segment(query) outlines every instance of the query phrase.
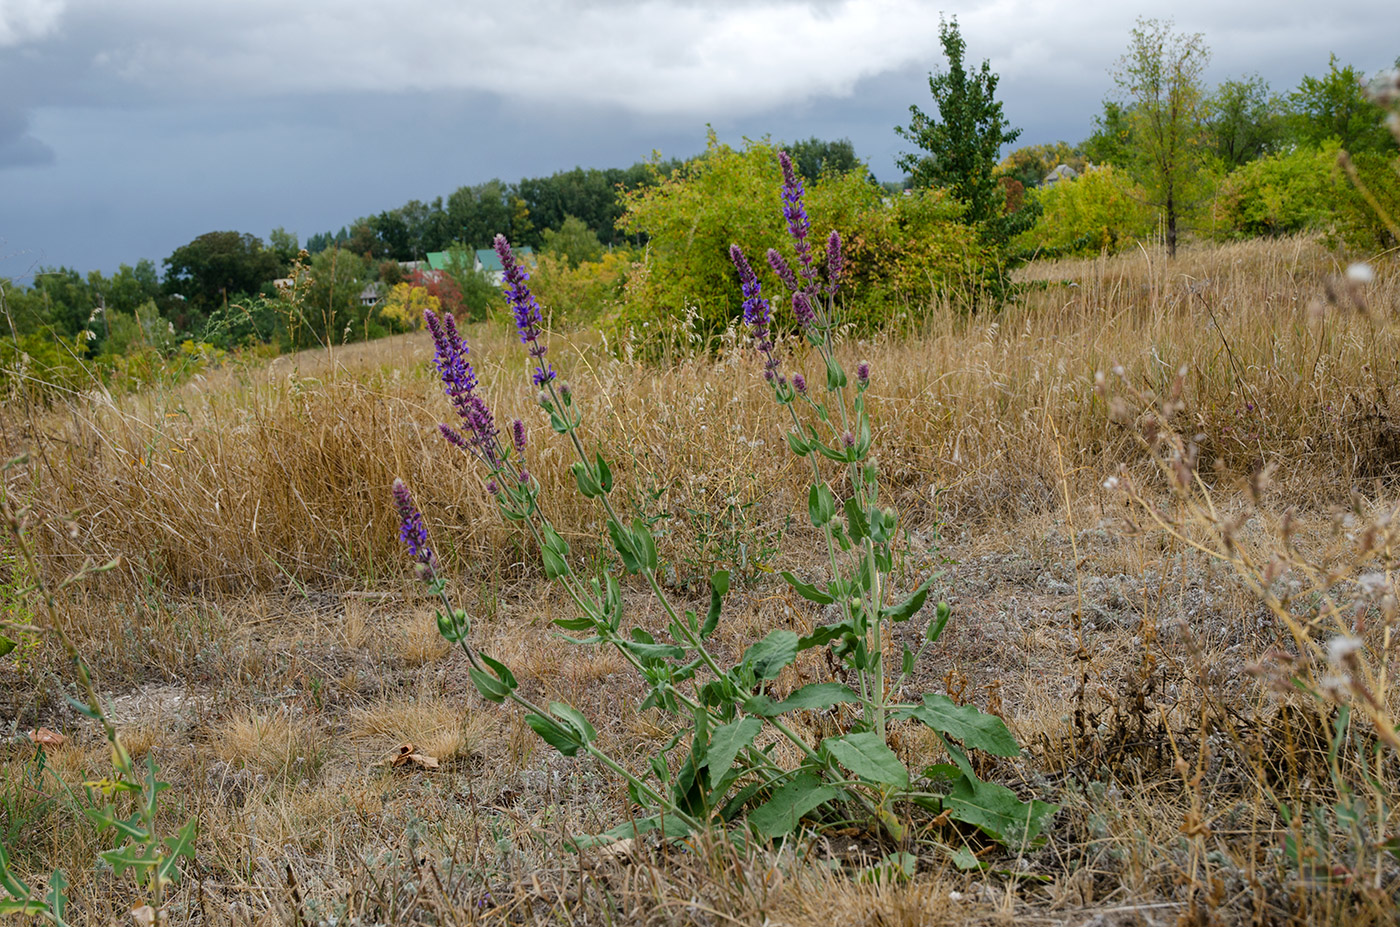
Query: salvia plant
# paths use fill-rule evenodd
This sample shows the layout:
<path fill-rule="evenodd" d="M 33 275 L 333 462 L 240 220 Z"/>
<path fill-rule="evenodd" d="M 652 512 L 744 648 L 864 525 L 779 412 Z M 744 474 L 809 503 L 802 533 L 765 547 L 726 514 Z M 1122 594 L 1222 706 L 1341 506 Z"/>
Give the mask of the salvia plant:
<path fill-rule="evenodd" d="M 528 275 L 503 236 L 495 238 L 509 306 L 533 366 L 531 375 L 550 426 L 572 449 L 577 490 L 600 507 L 616 566 L 595 577 L 582 576 L 571 565 L 570 548 L 539 507 L 540 486 L 526 467 L 526 427 L 518 419 L 502 430 L 482 397 L 464 343 L 451 315 L 424 314 L 436 347 L 435 364 L 459 422 L 439 426 L 446 440 L 475 460 L 502 515 L 529 535 L 540 552 L 544 575 L 564 588 L 578 613 L 555 621 L 574 644 L 612 647 L 647 683 L 639 709 L 655 708 L 681 717 L 679 731 L 645 769 L 630 769 L 599 747 L 594 727 L 580 711 L 560 701 L 541 706 L 527 697 L 508 668 L 471 644 L 469 615 L 454 604 L 408 487 L 396 480 L 393 491 L 402 533 L 419 575 L 442 601 L 436 617 L 441 634 L 466 652 L 471 680 L 486 700 L 517 703 L 533 731 L 565 756 L 586 754 L 621 778 L 643 815 L 600 835 L 573 838 L 580 847 L 655 830 L 672 839 L 711 827 L 764 839 L 781 838 L 805 824 L 814 828 L 857 821 L 892 843 L 907 840 L 910 821 L 923 814 L 959 821 L 1014 849 L 1038 844 L 1056 805 L 1022 799 L 1008 787 L 979 779 L 970 757 L 973 750 L 1010 758 L 1020 749 L 1002 719 L 935 693 L 913 703 L 896 698 L 923 653 L 938 641 L 951 615 L 945 602 L 934 606 L 919 648 L 896 651 L 891 627 L 923 613 L 933 576 L 905 596 L 891 582 L 898 514 L 881 504 L 866 396 L 874 372 L 863 362 L 850 377 L 834 351 L 834 318 L 844 267 L 841 238 L 834 230 L 825 243 L 824 274 L 816 259 L 800 180 L 783 152 L 782 208 L 794 247 L 795 263 L 771 250 L 767 262 L 787 289 L 793 320 L 823 369 L 818 385 L 783 365 L 772 307 L 756 273 L 738 244 L 730 252 L 742 288 L 743 316 L 779 413 L 791 423 L 786 445 L 811 468 L 808 516 L 823 538 L 826 564 L 822 578 L 780 574 L 796 593 L 838 618 L 806 634 L 774 629 L 729 663 L 711 640 L 723 616 L 730 574 L 721 570 L 709 578 L 709 608 L 702 614 L 671 602 L 659 581 L 657 544 L 644 520 L 625 521 L 613 502 L 614 476 L 602 450 L 583 446 L 580 401 L 548 362 L 539 306 L 528 288 Z M 912 771 L 888 744 L 893 726 L 924 725 L 941 741 L 948 761 Z M 665 611 L 666 632 L 658 636 L 627 622 L 620 573 L 639 578 Z M 819 648 L 841 678 L 803 686 L 781 697 L 775 683 L 802 652 Z M 798 713 L 834 709 L 841 731 L 812 743 L 792 722 Z M 953 857 L 976 865 L 965 845 Z"/>

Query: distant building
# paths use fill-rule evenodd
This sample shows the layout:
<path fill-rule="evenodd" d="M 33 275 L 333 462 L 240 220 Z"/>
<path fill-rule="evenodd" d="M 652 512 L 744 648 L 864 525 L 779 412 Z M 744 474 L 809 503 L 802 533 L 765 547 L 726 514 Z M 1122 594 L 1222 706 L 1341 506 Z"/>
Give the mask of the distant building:
<path fill-rule="evenodd" d="M 474 252 L 473 263 L 473 271 L 487 274 L 493 283 L 498 286 L 503 285 L 504 269 L 494 249 L 479 249 Z M 444 271 L 448 270 L 450 252 L 443 251 L 427 253 L 427 262 L 433 271 Z M 514 253 L 521 261 L 531 265 L 534 261 L 533 249 L 528 246 L 513 249 Z"/>
<path fill-rule="evenodd" d="M 1071 180 L 1075 179 L 1080 175 L 1077 171 L 1068 165 L 1063 163 L 1058 165 L 1050 171 L 1042 181 L 1042 186 L 1051 186 L 1062 180 Z"/>
<path fill-rule="evenodd" d="M 377 304 L 383 297 L 383 289 L 380 282 L 376 281 L 368 284 L 361 292 L 359 298 L 361 305 L 371 307 Z"/>

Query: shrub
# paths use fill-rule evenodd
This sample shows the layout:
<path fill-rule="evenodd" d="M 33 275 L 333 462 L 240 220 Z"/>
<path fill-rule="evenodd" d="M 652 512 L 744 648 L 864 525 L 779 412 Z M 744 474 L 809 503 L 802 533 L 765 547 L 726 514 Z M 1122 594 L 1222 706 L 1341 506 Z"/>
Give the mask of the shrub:
<path fill-rule="evenodd" d="M 1035 225 L 1016 239 L 1017 247 L 1047 256 L 1084 255 L 1121 251 L 1150 234 L 1153 226 L 1152 213 L 1146 202 L 1145 192 L 1121 169 L 1108 164 L 1090 169 L 1080 177 L 1037 189 L 1030 193 L 1044 209 Z"/>
<path fill-rule="evenodd" d="M 1356 251 L 1378 254 L 1400 245 L 1400 156 L 1369 152 L 1352 156 L 1350 166 L 1343 166 L 1348 176 L 1342 181 L 1343 193 L 1338 199 L 1335 218 L 1334 235 L 1339 242 Z"/>
<path fill-rule="evenodd" d="M 1234 171 L 1226 177 L 1213 207 L 1212 232 L 1217 239 L 1244 238 L 1283 235 L 1324 228 L 1343 195 L 1336 166 L 1337 148 L 1336 144 L 1320 149 L 1302 148 L 1257 159 Z"/>
<path fill-rule="evenodd" d="M 618 310 L 625 292 L 630 274 L 640 255 L 628 249 L 620 248 L 601 253 L 596 260 L 580 262 L 573 267 L 565 256 L 545 252 L 540 254 L 532 277 L 534 289 L 546 305 L 556 307 L 552 324 L 589 325 L 607 314 Z"/>
<path fill-rule="evenodd" d="M 625 212 L 618 224 L 632 234 L 646 235 L 649 240 L 643 270 L 634 281 L 612 327 L 624 336 L 629 329 L 667 330 L 675 320 L 693 312 L 695 333 L 706 339 L 723 331 L 739 314 L 736 280 L 726 252 L 731 242 L 742 239 L 762 253 L 770 248 L 792 249 L 784 242 L 782 218 L 774 192 L 780 182 L 774 145 L 766 141 L 747 141 L 742 151 L 720 143 L 711 131 L 706 153 L 654 184 L 624 193 Z M 826 175 L 811 186 L 807 203 L 818 226 L 838 228 L 845 235 L 853 229 L 861 212 L 878 206 L 883 191 L 868 182 L 862 172 Z"/>
<path fill-rule="evenodd" d="M 643 353 L 660 353 L 680 341 L 706 342 L 740 318 L 736 278 L 726 256 L 729 242 L 743 239 L 760 254 L 772 249 L 791 259 L 794 246 L 783 233 L 783 217 L 772 191 L 781 183 L 774 146 L 749 140 L 741 152 L 719 143 L 712 134 L 707 154 L 652 186 L 625 194 L 627 210 L 620 224 L 651 239 L 643 262 L 628 283 L 627 299 L 609 325 L 612 333 L 635 344 L 641 331 Z M 973 303 L 995 279 L 1003 262 L 963 219 L 964 209 L 943 190 L 931 189 L 889 198 L 860 171 L 822 176 L 803 193 L 814 225 L 839 231 L 859 269 L 843 287 L 844 320 L 863 332 L 878 329 L 904 310 L 946 297 Z M 825 267 L 826 257 L 819 245 L 813 255 L 817 267 Z M 784 313 L 778 327 L 791 331 L 791 317 Z"/>

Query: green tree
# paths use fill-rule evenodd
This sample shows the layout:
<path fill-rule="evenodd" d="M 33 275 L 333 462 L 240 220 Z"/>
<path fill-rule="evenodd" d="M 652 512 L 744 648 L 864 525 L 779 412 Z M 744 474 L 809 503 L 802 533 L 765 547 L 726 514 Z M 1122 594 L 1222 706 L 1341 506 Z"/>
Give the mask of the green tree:
<path fill-rule="evenodd" d="M 1335 54 L 1330 57 L 1328 74 L 1320 78 L 1305 76 L 1289 98 L 1293 108 L 1292 127 L 1296 140 L 1303 144 L 1318 146 L 1329 139 L 1337 139 L 1343 149 L 1353 154 L 1367 152 L 1386 153 L 1395 151 L 1396 141 L 1384 125 L 1385 110 L 1367 97 L 1363 86 L 1364 75 L 1350 65 L 1339 69 Z"/>
<path fill-rule="evenodd" d="M 949 70 L 929 74 L 929 87 L 937 112 L 931 116 L 912 104 L 910 126 L 896 129 L 898 135 L 922 149 L 922 153 L 904 153 L 897 162 L 900 168 L 909 173 L 916 187 L 939 186 L 948 188 L 956 201 L 964 205 L 966 220 L 983 227 L 992 240 L 1005 240 L 1007 230 L 1001 227 L 1004 200 L 994 173 L 1002 147 L 1015 141 L 1021 130 L 1009 127 L 995 93 L 999 78 L 984 59 L 979 68 L 970 72 L 964 65 L 965 45 L 955 18 L 940 24 L 940 39 Z"/>
<path fill-rule="evenodd" d="M 1088 161 L 1098 164 L 1109 164 L 1124 168 L 1129 166 L 1135 147 L 1132 121 L 1130 117 L 1131 107 L 1114 100 L 1104 100 L 1102 112 L 1094 119 L 1095 131 L 1079 147 Z"/>
<path fill-rule="evenodd" d="M 544 251 L 564 259 L 570 268 L 577 268 L 580 263 L 598 261 L 605 249 L 596 234 L 589 228 L 585 222 L 577 217 L 571 215 L 566 217 L 558 229 L 545 229 L 542 235 Z"/>
<path fill-rule="evenodd" d="M 814 182 L 826 172 L 843 173 L 854 171 L 868 172 L 866 165 L 857 157 L 853 144 L 849 138 L 832 141 L 828 141 L 812 136 L 805 140 L 789 143 L 782 143 L 779 147 L 788 152 L 796 169 L 806 182 Z"/>
<path fill-rule="evenodd" d="M 1208 143 L 1227 170 L 1232 170 L 1275 151 L 1282 143 L 1285 127 L 1284 103 L 1269 91 L 1269 84 L 1257 75 L 1222 82 L 1204 102 L 1204 122 Z"/>
<path fill-rule="evenodd" d="M 270 232 L 268 242 L 269 249 L 275 254 L 279 262 L 279 273 L 285 273 L 301 250 L 297 234 L 279 226 Z"/>
<path fill-rule="evenodd" d="M 193 321 L 202 322 L 208 313 L 240 294 L 257 294 L 264 283 L 276 278 L 280 269 L 278 255 L 266 249 L 258 236 L 234 231 L 207 232 L 175 251 L 163 261 L 166 268 L 165 285 L 168 292 L 183 297 L 189 305 L 191 317 L 176 322 L 181 328 L 190 329 Z"/>
<path fill-rule="evenodd" d="M 1168 255 L 1175 257 L 1182 218 L 1205 200 L 1202 189 L 1207 148 L 1203 123 L 1204 109 L 1202 74 L 1211 56 L 1201 34 L 1175 33 L 1173 22 L 1140 18 L 1132 31 L 1129 50 L 1119 61 L 1113 77 L 1128 100 L 1127 117 L 1133 144 L 1128 160 L 1129 171 L 1144 188 L 1150 203 L 1160 209 L 1164 220 Z"/>

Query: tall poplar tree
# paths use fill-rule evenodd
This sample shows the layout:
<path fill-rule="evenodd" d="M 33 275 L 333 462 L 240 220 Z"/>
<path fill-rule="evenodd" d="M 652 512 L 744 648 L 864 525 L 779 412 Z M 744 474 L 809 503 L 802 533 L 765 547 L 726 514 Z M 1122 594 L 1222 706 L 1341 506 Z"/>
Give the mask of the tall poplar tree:
<path fill-rule="evenodd" d="M 1149 202 L 1162 211 L 1169 255 L 1175 257 L 1181 217 L 1205 198 L 1201 190 L 1208 147 L 1204 122 L 1205 96 L 1202 75 L 1211 55 L 1201 34 L 1176 33 L 1172 21 L 1140 18 L 1132 31 L 1129 51 L 1120 59 L 1112 75 L 1127 100 L 1126 113 L 1133 145 L 1126 155 L 1128 170 L 1147 191 Z"/>

